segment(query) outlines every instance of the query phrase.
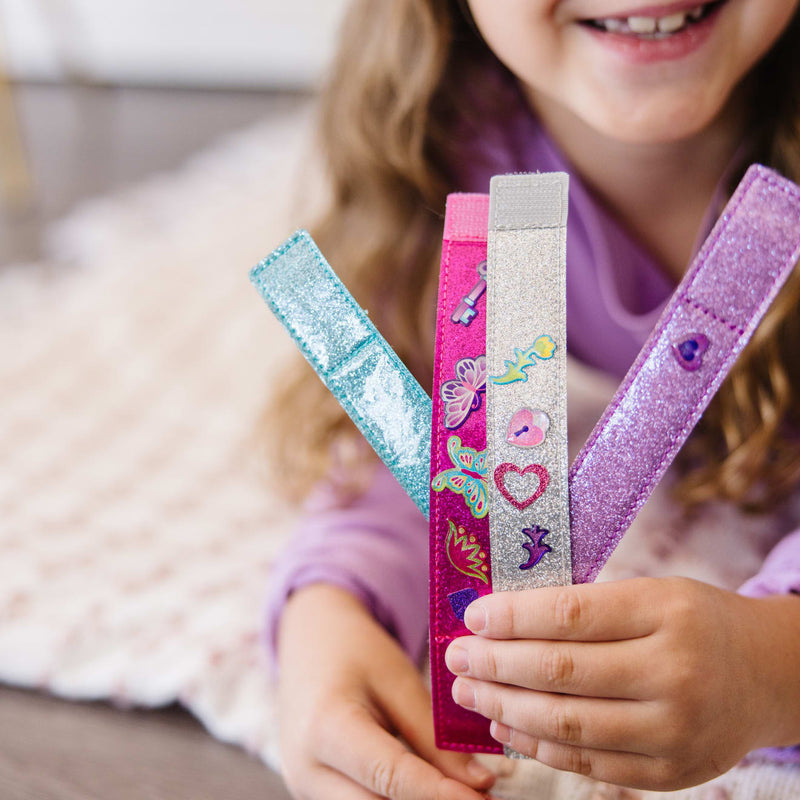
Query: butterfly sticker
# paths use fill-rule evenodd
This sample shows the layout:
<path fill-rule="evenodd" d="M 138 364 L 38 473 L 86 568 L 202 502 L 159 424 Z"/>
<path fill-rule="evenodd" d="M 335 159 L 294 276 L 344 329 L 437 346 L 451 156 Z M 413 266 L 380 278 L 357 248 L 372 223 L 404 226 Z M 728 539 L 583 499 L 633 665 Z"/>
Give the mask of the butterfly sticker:
<path fill-rule="evenodd" d="M 471 412 L 477 410 L 481 404 L 481 393 L 485 393 L 486 389 L 487 371 L 485 355 L 481 355 L 474 359 L 466 358 L 459 360 L 455 367 L 456 379 L 443 382 L 440 389 L 440 394 L 444 403 L 445 419 L 444 423 L 446 428 L 450 430 L 458 429 L 465 423 Z"/>
<path fill-rule="evenodd" d="M 485 450 L 480 452 L 472 448 L 463 446 L 460 437 L 455 435 L 448 438 L 447 449 L 453 468 L 446 469 L 435 476 L 431 484 L 434 491 L 441 492 L 446 488 L 463 497 L 473 516 L 479 519 L 486 516 L 488 512 L 487 491 L 486 487 L 487 471 L 485 463 L 487 454 Z"/>

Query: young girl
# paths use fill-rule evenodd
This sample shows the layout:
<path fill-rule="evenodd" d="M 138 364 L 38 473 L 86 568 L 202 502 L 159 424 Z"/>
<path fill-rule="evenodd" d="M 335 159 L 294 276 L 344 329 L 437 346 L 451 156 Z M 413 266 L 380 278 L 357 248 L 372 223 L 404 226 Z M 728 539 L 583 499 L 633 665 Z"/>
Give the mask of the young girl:
<path fill-rule="evenodd" d="M 568 261 L 568 351 L 581 362 L 622 379 L 691 258 L 749 163 L 758 161 L 800 181 L 800 0 L 358 0 L 344 25 L 341 50 L 323 100 L 321 135 L 332 195 L 328 216 L 312 231 L 322 250 L 424 387 L 431 387 L 435 300 L 445 194 L 488 191 L 490 175 L 511 172 L 567 170 L 571 174 Z M 515 749 L 559 770 L 575 771 L 611 784 L 664 791 L 700 784 L 733 768 L 750 750 L 800 743 L 800 524 L 790 502 L 800 480 L 800 276 L 793 275 L 684 450 L 676 502 L 696 516 L 706 507 L 762 511 L 755 523 L 730 526 L 729 553 L 783 536 L 759 568 L 721 588 L 687 578 L 648 578 L 520 593 L 499 593 L 475 602 L 466 614 L 475 635 L 455 641 L 446 656 L 457 676 L 453 697 L 464 706 L 492 719 L 492 735 Z M 470 757 L 434 747 L 430 701 L 417 666 L 427 635 L 427 523 L 389 474 L 373 459 L 334 400 L 307 367 L 298 367 L 271 411 L 277 459 L 287 489 L 311 497 L 294 541 L 278 567 L 270 606 L 270 639 L 278 659 L 280 724 L 286 782 L 298 798 L 476 799 L 491 788 L 494 776 Z M 768 797 L 800 797 L 800 767 L 786 767 Z M 770 757 L 800 763 L 793 749 L 775 750 Z"/>

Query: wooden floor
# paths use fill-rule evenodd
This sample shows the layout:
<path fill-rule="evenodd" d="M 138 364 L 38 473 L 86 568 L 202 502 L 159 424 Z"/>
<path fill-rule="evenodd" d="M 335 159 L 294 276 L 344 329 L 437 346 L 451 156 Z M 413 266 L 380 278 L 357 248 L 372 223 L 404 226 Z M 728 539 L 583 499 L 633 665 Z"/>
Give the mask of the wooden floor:
<path fill-rule="evenodd" d="M 244 752 L 214 740 L 189 713 L 175 707 L 157 711 L 120 710 L 103 703 L 71 703 L 36 693 L 0 687 L 0 800 L 278 800 L 290 798 L 279 777 Z M 113 191 L 150 174 L 172 169 L 193 153 L 223 135 L 269 115 L 278 114 L 308 99 L 304 96 L 249 92 L 240 93 L 82 87 L 20 86 L 14 93 L 35 191 L 26 208 L 14 209 L 0 203 L 0 270 L 5 263 L 33 260 L 40 253 L 42 229 L 82 200 Z"/>
<path fill-rule="evenodd" d="M 190 800 L 289 800 L 280 778 L 243 751 L 216 741 L 207 734 L 197 721 L 177 707 L 154 711 L 119 710 L 102 703 L 73 703 L 31 692 L 0 687 L 0 799 L 7 800 Z"/>
<path fill-rule="evenodd" d="M 41 229 L 84 199 L 111 192 L 148 175 L 173 169 L 191 154 L 207 146 L 227 132 L 232 132 L 258 120 L 285 113 L 288 109 L 309 101 L 309 96 L 296 93 L 177 90 L 91 86 L 16 85 L 12 94 L 34 193 L 29 201 L 14 209 L 0 194 L 0 264 L 35 259 L 40 253 Z M 0 172 L 0 190 L 4 185 L 4 175 Z M 0 105 L 0 125 L 4 109 Z"/>

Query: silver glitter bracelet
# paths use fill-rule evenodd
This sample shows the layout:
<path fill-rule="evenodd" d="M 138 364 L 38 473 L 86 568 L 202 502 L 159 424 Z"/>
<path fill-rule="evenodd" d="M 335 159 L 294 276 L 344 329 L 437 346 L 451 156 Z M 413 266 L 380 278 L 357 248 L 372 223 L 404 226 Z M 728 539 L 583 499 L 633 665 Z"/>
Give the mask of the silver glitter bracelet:
<path fill-rule="evenodd" d="M 493 590 L 515 590 L 571 583 L 570 532 L 568 482 L 566 378 L 566 229 L 568 202 L 568 176 L 564 173 L 500 175 L 491 179 L 487 262 L 487 448 L 492 581 Z"/>

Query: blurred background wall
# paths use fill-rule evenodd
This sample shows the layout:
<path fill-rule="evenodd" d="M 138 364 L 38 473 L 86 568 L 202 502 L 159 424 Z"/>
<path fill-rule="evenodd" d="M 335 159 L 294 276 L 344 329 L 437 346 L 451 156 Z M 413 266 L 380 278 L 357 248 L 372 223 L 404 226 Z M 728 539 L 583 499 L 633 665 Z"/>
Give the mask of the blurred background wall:
<path fill-rule="evenodd" d="M 264 120 L 281 120 L 301 107 L 312 108 L 316 89 L 333 54 L 339 24 L 348 0 L 37 0 L 0 0 L 0 265 L 40 258 L 47 227 L 88 198 L 103 196 L 153 174 L 168 172 L 230 133 Z"/>
<path fill-rule="evenodd" d="M 70 69 L 94 81 L 123 85 L 136 85 L 255 88 L 298 88 L 315 84 L 331 54 L 333 38 L 346 0 L 119 0 L 0 0 L 0 32 L 7 72 L 16 80 L 56 81 L 68 78 Z"/>

